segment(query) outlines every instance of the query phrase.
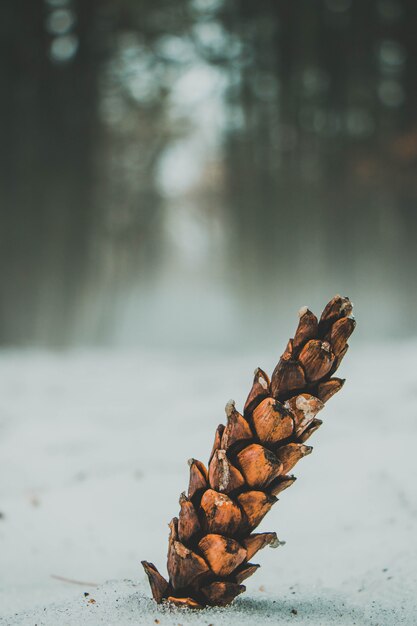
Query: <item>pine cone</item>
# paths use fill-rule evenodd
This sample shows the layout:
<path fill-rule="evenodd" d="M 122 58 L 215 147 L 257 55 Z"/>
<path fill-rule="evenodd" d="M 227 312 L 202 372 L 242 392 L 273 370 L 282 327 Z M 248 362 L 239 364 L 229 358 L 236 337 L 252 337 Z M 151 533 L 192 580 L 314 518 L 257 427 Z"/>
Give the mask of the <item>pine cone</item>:
<path fill-rule="evenodd" d="M 356 326 L 351 314 L 352 305 L 349 299 L 337 295 L 326 305 L 319 322 L 313 313 L 306 308 L 300 309 L 298 326 L 294 338 L 290 340 L 269 382 L 267 374 L 258 368 L 242 416 L 232 400 L 226 406 L 227 426 L 218 425 L 208 469 L 199 460 L 191 459 L 188 494 L 181 494 L 179 517 L 171 520 L 167 564 L 169 583 L 162 577 L 152 563 L 142 561 L 156 602 L 169 601 L 176 605 L 199 609 L 206 605 L 225 606 L 246 589 L 242 582 L 254 573 L 259 566 L 250 562 L 257 551 L 266 546 L 277 547 L 280 543 L 275 532 L 257 533 L 253 532 L 277 500 L 277 495 L 294 483 L 295 477 L 289 473 L 297 462 L 313 450 L 305 443 L 323 422 L 316 416 L 328 399 L 341 389 L 345 380 L 333 376 L 348 349 L 347 341 Z"/>

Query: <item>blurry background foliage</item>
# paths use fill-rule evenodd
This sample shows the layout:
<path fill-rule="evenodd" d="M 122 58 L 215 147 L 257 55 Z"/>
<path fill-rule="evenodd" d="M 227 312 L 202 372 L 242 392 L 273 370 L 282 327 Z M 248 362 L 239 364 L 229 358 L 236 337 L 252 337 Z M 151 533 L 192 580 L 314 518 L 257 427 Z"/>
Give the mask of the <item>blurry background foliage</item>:
<path fill-rule="evenodd" d="M 154 0 L 12 0 L 1 7 L 0 103 L 1 149 L 0 340 L 2 344 L 59 346 L 85 344 L 175 346 L 235 346 L 263 341 L 280 326 L 284 338 L 299 305 L 317 306 L 340 290 L 359 304 L 363 337 L 402 336 L 416 332 L 417 120 L 417 3 L 413 0 Z"/>

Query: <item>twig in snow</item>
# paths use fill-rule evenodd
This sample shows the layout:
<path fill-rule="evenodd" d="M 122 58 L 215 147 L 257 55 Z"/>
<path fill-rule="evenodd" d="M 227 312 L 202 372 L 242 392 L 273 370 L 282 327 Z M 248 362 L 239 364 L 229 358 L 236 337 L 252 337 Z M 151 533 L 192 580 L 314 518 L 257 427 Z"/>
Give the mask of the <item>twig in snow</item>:
<path fill-rule="evenodd" d="M 71 579 L 57 575 L 51 575 L 51 579 L 52 578 L 59 581 L 82 586 L 92 587 L 96 587 L 100 586 L 96 583 L 90 582 L 85 582 L 72 579 Z"/>

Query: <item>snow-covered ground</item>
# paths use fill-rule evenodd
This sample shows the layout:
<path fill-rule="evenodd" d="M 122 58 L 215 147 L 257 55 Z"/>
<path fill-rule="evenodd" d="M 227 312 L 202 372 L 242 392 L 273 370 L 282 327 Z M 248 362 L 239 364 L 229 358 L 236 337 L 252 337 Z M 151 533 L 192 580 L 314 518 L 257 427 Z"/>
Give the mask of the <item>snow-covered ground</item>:
<path fill-rule="evenodd" d="M 287 545 L 276 550 L 265 549 L 256 557 L 262 568 L 246 582 L 248 590 L 228 609 L 191 612 L 157 607 L 153 602 L 139 561 L 147 558 L 164 571 L 169 519 L 178 513 L 178 495 L 187 485 L 189 456 L 207 460 L 215 428 L 223 419 L 223 405 L 232 396 L 241 408 L 256 365 L 272 370 L 275 354 L 203 354 L 199 355 L 103 351 L 43 352 L 2 352 L 0 356 L 0 617 L 1 625 L 60 626 L 146 624 L 261 624 L 265 623 L 389 625 L 417 623 L 417 454 L 417 344 L 359 347 L 353 338 L 351 350 L 340 371 L 348 379 L 344 389 L 329 402 L 321 415 L 324 425 L 313 437 L 314 453 L 296 466 L 297 483 L 282 495 L 263 523 L 261 530 L 276 530 Z"/>

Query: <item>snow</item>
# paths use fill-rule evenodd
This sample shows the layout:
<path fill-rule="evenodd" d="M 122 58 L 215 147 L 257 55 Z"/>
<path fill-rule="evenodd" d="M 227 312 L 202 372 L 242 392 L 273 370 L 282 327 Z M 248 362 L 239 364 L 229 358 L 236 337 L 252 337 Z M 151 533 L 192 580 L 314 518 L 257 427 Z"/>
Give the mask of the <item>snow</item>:
<path fill-rule="evenodd" d="M 324 423 L 308 443 L 314 445 L 314 453 L 296 465 L 298 481 L 280 497 L 259 530 L 274 531 L 287 543 L 277 551 L 264 549 L 254 560 L 262 566 L 246 583 L 247 591 L 229 608 L 194 612 L 155 606 L 139 560 L 152 560 L 164 574 L 169 520 L 178 513 L 178 497 L 187 485 L 188 470 L 186 461 L 191 455 L 206 462 L 218 423 L 224 420 L 224 399 L 233 395 L 241 409 L 251 384 L 254 364 L 272 372 L 275 356 L 265 349 L 262 354 L 186 354 L 102 351 L 44 352 L 2 352 L 0 360 L 0 625 L 77 626 L 144 624 L 250 624 L 353 624 L 375 626 L 416 623 L 417 607 L 417 504 L 415 443 L 417 432 L 417 343 L 359 347 L 354 340 L 339 374 L 348 379 L 342 391 L 329 401 L 321 414 Z"/>

